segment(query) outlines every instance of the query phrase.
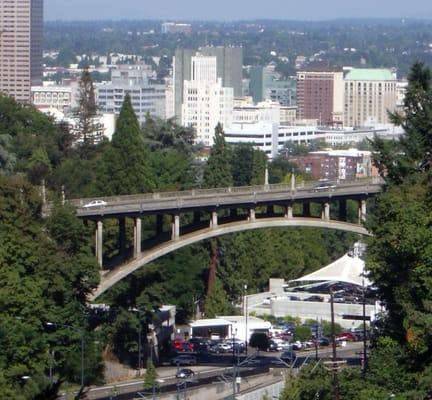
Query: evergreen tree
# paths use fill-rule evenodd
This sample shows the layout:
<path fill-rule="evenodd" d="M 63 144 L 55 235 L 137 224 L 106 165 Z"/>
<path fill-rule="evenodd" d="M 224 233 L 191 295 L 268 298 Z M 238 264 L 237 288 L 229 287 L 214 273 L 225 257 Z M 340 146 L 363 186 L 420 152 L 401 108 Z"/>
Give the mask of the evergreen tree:
<path fill-rule="evenodd" d="M 430 171 L 432 164 L 432 79 L 430 69 L 422 63 L 415 63 L 408 77 L 408 86 L 404 102 L 404 109 L 402 113 L 391 114 L 391 119 L 394 124 L 403 128 L 406 133 L 397 141 L 387 141 L 376 137 L 373 142 L 375 162 L 381 174 L 388 182 L 401 183 L 405 177 L 416 172 Z"/>
<path fill-rule="evenodd" d="M 103 155 L 103 163 L 102 170 L 100 174 L 99 187 L 100 192 L 109 195 L 113 195 L 143 193 L 153 190 L 155 186 L 154 179 L 154 175 L 150 165 L 149 152 L 142 139 L 140 132 L 139 122 L 133 109 L 130 96 L 126 94 L 116 125 L 116 129 L 113 135 L 111 144 Z"/>
<path fill-rule="evenodd" d="M 432 321 L 430 316 L 432 309 L 432 236 L 431 232 L 432 186 L 432 91 L 430 69 L 417 62 L 410 73 L 403 114 L 393 114 L 392 119 L 404 128 L 407 134 L 398 142 L 387 142 L 377 139 L 373 142 L 376 159 L 376 163 L 387 182 L 386 190 L 377 197 L 373 214 L 369 215 L 366 224 L 369 231 L 373 234 L 368 247 L 367 267 L 370 279 L 374 282 L 387 309 L 387 315 L 384 321 L 383 333 L 396 341 L 401 347 L 398 365 L 398 382 L 392 383 L 398 392 L 402 392 L 403 388 L 400 382 L 406 382 L 408 376 L 416 375 L 404 389 L 412 395 L 400 398 L 426 398 L 430 390 L 432 379 Z M 379 342 L 375 352 L 379 352 L 382 346 Z M 379 368 L 374 370 L 374 375 L 379 377 Z"/>
<path fill-rule="evenodd" d="M 241 144 L 234 146 L 233 150 L 232 163 L 232 171 L 234 186 L 249 186 L 252 180 L 254 157 L 254 150 L 251 144 Z"/>
<path fill-rule="evenodd" d="M 218 124 L 215 129 L 215 133 L 214 144 L 212 148 L 204 170 L 204 186 L 207 188 L 219 188 L 233 186 L 233 180 L 231 162 L 232 156 L 231 151 L 225 141 L 224 134 L 221 124 Z"/>
<path fill-rule="evenodd" d="M 34 184 L 40 184 L 42 180 L 47 178 L 51 171 L 51 165 L 48 156 L 47 152 L 42 148 L 36 148 L 33 152 L 29 160 L 27 167 L 27 172 L 29 180 Z"/>
<path fill-rule="evenodd" d="M 84 146 L 94 144 L 96 138 L 95 135 L 98 129 L 95 119 L 97 112 L 97 106 L 96 104 L 94 87 L 92 78 L 88 68 L 85 68 L 79 81 L 78 106 L 75 111 L 75 115 L 78 119 L 78 124 L 77 129 L 76 140 L 81 140 Z"/>
<path fill-rule="evenodd" d="M 216 279 L 206 298 L 205 303 L 205 314 L 207 318 L 214 318 L 217 316 L 225 315 L 229 314 L 232 310 L 232 308 L 228 302 L 226 293 L 223 288 L 222 284 L 219 279 Z"/>
<path fill-rule="evenodd" d="M 267 165 L 267 156 L 263 151 L 254 149 L 253 153 L 252 176 L 250 184 L 253 185 L 263 185 L 265 182 L 265 173 Z"/>

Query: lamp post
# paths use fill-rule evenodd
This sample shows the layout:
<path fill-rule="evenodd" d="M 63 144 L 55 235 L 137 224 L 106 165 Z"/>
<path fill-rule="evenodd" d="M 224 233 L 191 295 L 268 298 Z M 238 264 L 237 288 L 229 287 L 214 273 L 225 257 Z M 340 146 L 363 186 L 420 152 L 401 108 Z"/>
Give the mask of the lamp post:
<path fill-rule="evenodd" d="M 332 347 L 333 373 L 333 378 L 334 400 L 340 400 L 339 393 L 339 385 L 337 372 L 336 367 L 337 356 L 336 349 L 336 344 L 335 325 L 334 302 L 334 296 L 333 287 L 331 287 L 330 290 L 331 313 L 331 329 L 332 343 Z"/>
<path fill-rule="evenodd" d="M 248 354 L 248 307 L 247 288 L 247 284 L 245 284 L 244 287 L 244 303 L 245 323 L 245 351 L 246 357 Z"/>
<path fill-rule="evenodd" d="M 133 312 L 139 313 L 138 337 L 138 377 L 141 376 L 142 362 L 142 330 L 141 315 L 145 312 L 141 310 L 136 308 L 130 308 L 129 310 Z"/>
<path fill-rule="evenodd" d="M 362 372 L 364 378 L 366 373 L 367 367 L 367 349 L 366 328 L 366 296 L 365 281 L 363 276 L 362 283 L 362 292 L 363 319 L 363 367 Z"/>
<path fill-rule="evenodd" d="M 84 334 L 84 330 L 70 325 L 65 324 L 61 324 L 50 322 L 48 322 L 44 323 L 48 326 L 59 327 L 65 327 L 70 329 L 80 334 L 81 344 L 81 386 L 83 389 L 84 385 Z"/>

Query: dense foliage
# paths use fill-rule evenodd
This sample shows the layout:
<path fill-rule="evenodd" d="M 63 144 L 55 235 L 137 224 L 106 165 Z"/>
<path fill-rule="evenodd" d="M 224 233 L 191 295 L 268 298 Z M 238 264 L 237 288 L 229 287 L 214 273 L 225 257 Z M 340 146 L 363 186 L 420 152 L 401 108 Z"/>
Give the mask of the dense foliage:
<path fill-rule="evenodd" d="M 70 209 L 62 207 L 56 208 L 48 220 L 41 220 L 41 205 L 39 195 L 31 185 L 21 178 L 4 178 L 0 179 L 0 273 L 0 351 L 0 393 L 10 393 L 9 398 L 34 398 L 38 393 L 49 390 L 50 384 L 46 376 L 48 369 L 52 367 L 57 381 L 70 380 L 79 381 L 80 371 L 80 349 L 81 331 L 85 336 L 85 368 L 86 382 L 94 382 L 99 375 L 99 364 L 100 350 L 94 348 L 93 333 L 86 331 L 86 297 L 99 283 L 98 267 L 91 253 L 85 228 L 75 217 Z"/>

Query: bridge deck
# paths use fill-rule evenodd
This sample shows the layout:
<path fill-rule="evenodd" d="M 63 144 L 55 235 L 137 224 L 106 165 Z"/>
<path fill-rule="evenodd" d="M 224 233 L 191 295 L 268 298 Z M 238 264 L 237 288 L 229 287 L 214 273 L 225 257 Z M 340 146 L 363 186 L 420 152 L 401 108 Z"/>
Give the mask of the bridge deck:
<path fill-rule="evenodd" d="M 84 205 L 95 199 L 77 199 L 68 201 L 77 208 L 77 216 L 84 218 L 91 219 L 110 216 L 143 215 L 150 214 L 187 212 L 203 210 L 214 210 L 220 208 L 243 207 L 248 208 L 265 204 L 286 204 L 290 202 L 300 202 L 311 201 L 322 202 L 347 198 L 354 199 L 372 195 L 381 192 L 383 183 L 381 179 L 369 178 L 350 182 L 342 182 L 331 188 L 322 190 L 316 188 L 317 182 L 294 188 L 289 185 L 269 185 L 201 190 L 194 190 L 178 192 L 153 193 L 137 195 L 106 197 L 97 198 L 106 202 L 107 206 L 88 208 L 83 208 Z"/>

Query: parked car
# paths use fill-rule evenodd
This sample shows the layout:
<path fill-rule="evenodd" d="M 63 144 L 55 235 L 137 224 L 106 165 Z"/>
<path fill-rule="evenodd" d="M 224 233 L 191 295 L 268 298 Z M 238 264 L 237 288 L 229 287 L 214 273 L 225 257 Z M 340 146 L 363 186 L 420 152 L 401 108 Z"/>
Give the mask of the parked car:
<path fill-rule="evenodd" d="M 83 208 L 87 208 L 102 207 L 107 206 L 107 202 L 102 200 L 93 200 L 83 206 Z"/>
<path fill-rule="evenodd" d="M 216 345 L 216 353 L 224 353 L 231 352 L 232 350 L 232 345 L 228 343 L 220 343 Z"/>
<path fill-rule="evenodd" d="M 301 350 L 302 348 L 303 347 L 301 342 L 300 341 L 296 341 L 292 343 L 291 342 L 291 346 L 292 350 Z"/>
<path fill-rule="evenodd" d="M 340 341 L 345 341 L 352 342 L 357 340 L 357 338 L 353 333 L 349 332 L 343 332 L 343 333 L 336 335 L 336 339 Z"/>
<path fill-rule="evenodd" d="M 291 345 L 288 341 L 281 341 L 277 343 L 278 345 L 277 349 L 278 351 L 282 351 L 291 350 L 292 346 Z"/>
<path fill-rule="evenodd" d="M 289 300 L 292 301 L 301 301 L 300 297 L 296 296 L 289 296 Z"/>
<path fill-rule="evenodd" d="M 175 339 L 173 345 L 175 350 L 179 352 L 191 352 L 194 350 L 194 346 L 193 343 L 184 341 L 185 340 L 179 339 Z"/>
<path fill-rule="evenodd" d="M 232 350 L 236 353 L 244 353 L 245 351 L 245 346 L 243 342 L 235 342 L 232 347 Z"/>
<path fill-rule="evenodd" d="M 313 295 L 309 297 L 304 299 L 304 301 L 315 302 L 324 302 L 324 298 L 321 296 L 317 295 Z"/>
<path fill-rule="evenodd" d="M 319 345 L 322 346 L 329 346 L 330 344 L 330 340 L 326 337 L 321 337 L 318 341 Z"/>
<path fill-rule="evenodd" d="M 195 365 L 197 364 L 197 360 L 195 356 L 187 355 L 179 355 L 171 360 L 171 365 Z"/>
<path fill-rule="evenodd" d="M 190 339 L 189 338 L 189 343 L 193 346 L 193 350 L 197 352 L 201 352 L 206 351 L 208 346 L 208 342 L 207 340 L 203 338 L 194 337 Z"/>
<path fill-rule="evenodd" d="M 277 342 L 273 340 L 269 340 L 269 345 L 267 351 L 271 352 L 272 351 L 276 351 L 280 350 L 278 348 L 278 344 Z"/>
<path fill-rule="evenodd" d="M 176 378 L 183 378 L 181 379 L 188 378 L 194 376 L 194 371 L 190 369 L 186 368 L 181 368 L 176 374 Z"/>
<path fill-rule="evenodd" d="M 289 364 L 290 364 L 295 361 L 296 357 L 296 353 L 294 351 L 290 350 L 291 351 L 286 351 L 281 354 L 280 359 L 285 362 Z"/>

